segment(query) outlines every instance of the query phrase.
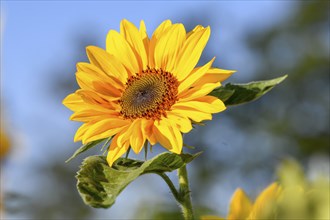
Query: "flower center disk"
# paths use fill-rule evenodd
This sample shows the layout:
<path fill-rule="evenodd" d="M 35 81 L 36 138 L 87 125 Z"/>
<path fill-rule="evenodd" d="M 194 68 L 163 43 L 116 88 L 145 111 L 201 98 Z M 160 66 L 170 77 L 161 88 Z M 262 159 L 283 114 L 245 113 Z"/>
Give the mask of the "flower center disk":
<path fill-rule="evenodd" d="M 147 69 L 129 78 L 126 84 L 126 88 L 119 102 L 122 108 L 120 112 L 122 116 L 126 119 L 130 119 L 143 118 L 149 119 L 160 120 L 162 116 L 166 116 L 166 111 L 169 111 L 172 105 L 177 101 L 178 85 L 179 85 L 178 81 L 172 74 L 161 69 L 155 69 L 147 68 Z"/>

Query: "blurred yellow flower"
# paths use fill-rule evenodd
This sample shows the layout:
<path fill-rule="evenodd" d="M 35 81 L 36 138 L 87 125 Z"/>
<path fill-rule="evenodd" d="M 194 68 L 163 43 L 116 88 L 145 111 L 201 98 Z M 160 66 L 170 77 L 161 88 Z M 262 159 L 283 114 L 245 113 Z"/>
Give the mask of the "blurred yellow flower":
<path fill-rule="evenodd" d="M 234 193 L 231 200 L 228 215 L 226 219 L 229 220 L 245 220 L 270 219 L 270 217 L 274 218 L 274 206 L 275 202 L 281 191 L 281 187 L 276 183 L 272 183 L 272 184 L 262 191 L 253 204 L 250 199 L 242 189 L 237 189 Z M 216 216 L 202 216 L 200 220 L 218 220 L 225 219 Z"/>
<path fill-rule="evenodd" d="M 10 141 L 8 135 L 5 131 L 3 124 L 1 122 L 0 137 L 0 159 L 4 158 L 8 153 L 10 149 Z"/>
<path fill-rule="evenodd" d="M 243 220 L 247 219 L 251 220 L 266 219 L 330 219 L 330 183 L 328 178 L 320 177 L 313 181 L 306 180 L 304 173 L 299 164 L 291 159 L 281 164 L 278 173 L 280 186 L 278 183 L 274 183 L 269 186 L 259 195 L 253 204 L 242 189 L 237 189 L 233 195 L 230 204 L 227 220 Z M 201 220 L 223 220 L 225 219 L 215 216 L 201 216 Z"/>
<path fill-rule="evenodd" d="M 87 47 L 87 53 L 90 63 L 78 63 L 76 76 L 80 89 L 65 98 L 63 104 L 74 112 L 70 119 L 85 123 L 77 130 L 74 140 L 85 143 L 114 136 L 109 149 L 107 160 L 110 166 L 131 147 L 135 153 L 139 153 L 147 140 L 152 146 L 158 142 L 170 151 L 179 154 L 182 150 L 182 133 L 188 133 L 192 128 L 192 122 L 198 122 L 212 119 L 212 113 L 217 113 L 226 109 L 225 105 L 218 98 L 207 95 L 213 90 L 220 85 L 220 81 L 227 79 L 234 71 L 212 68 L 213 59 L 201 67 L 195 67 L 210 36 L 210 27 L 196 26 L 193 30 L 187 33 L 183 24 L 172 24 L 170 20 L 166 20 L 156 29 L 151 38 L 148 37 L 145 24 L 141 21 L 139 29 L 127 20 L 122 20 L 120 27 L 120 33 L 110 29 L 106 39 L 106 50 L 93 46 Z"/>
<path fill-rule="evenodd" d="M 203 215 L 205 216 L 201 216 L 200 219 L 201 220 L 224 220 L 226 219 L 217 216 L 209 215 Z"/>
<path fill-rule="evenodd" d="M 275 201 L 281 191 L 281 187 L 276 183 L 272 183 L 274 184 L 269 185 L 266 189 L 262 191 L 253 204 L 250 199 L 246 196 L 245 192 L 241 189 L 237 189 L 232 197 L 230 205 L 229 212 L 227 218 L 228 220 L 245 219 L 264 219 L 268 217 L 272 214 Z"/>

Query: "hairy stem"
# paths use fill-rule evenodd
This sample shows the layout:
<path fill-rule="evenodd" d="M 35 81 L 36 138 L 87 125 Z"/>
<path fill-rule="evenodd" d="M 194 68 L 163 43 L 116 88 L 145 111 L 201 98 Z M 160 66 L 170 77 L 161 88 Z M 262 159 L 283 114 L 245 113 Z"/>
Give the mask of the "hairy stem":
<path fill-rule="evenodd" d="M 179 202 L 181 206 L 182 212 L 185 220 L 193 220 L 194 218 L 193 212 L 189 186 L 188 177 L 186 166 L 187 165 L 185 165 L 178 169 L 179 185 L 180 201 Z"/>

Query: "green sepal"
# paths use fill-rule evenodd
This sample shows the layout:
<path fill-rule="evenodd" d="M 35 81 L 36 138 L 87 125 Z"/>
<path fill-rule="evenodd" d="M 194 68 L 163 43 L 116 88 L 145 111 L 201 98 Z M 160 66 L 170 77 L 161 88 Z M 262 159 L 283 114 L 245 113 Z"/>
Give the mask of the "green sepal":
<path fill-rule="evenodd" d="M 131 159 L 121 158 L 114 162 L 112 167 L 109 166 L 104 156 L 90 156 L 84 160 L 76 177 L 78 181 L 77 184 L 78 191 L 86 204 L 96 208 L 106 208 L 110 207 L 114 204 L 117 197 L 125 188 L 129 184 L 141 175 L 149 173 L 162 174 L 165 172 L 170 172 L 175 170 L 190 162 L 201 154 L 201 152 L 193 155 L 186 154 L 163 153 L 145 162 Z"/>
<path fill-rule="evenodd" d="M 66 163 L 70 161 L 80 154 L 103 142 L 104 141 L 108 139 L 106 138 L 107 139 L 102 139 L 94 141 L 88 143 L 83 145 L 77 149 L 71 157 L 65 161 Z"/>
<path fill-rule="evenodd" d="M 209 94 L 218 98 L 223 101 L 226 106 L 237 105 L 253 101 L 259 98 L 271 90 L 275 86 L 283 81 L 288 75 L 284 75 L 284 76 L 276 78 L 269 80 L 258 81 L 252 82 L 245 84 L 233 84 L 229 83 L 224 86 L 217 88 Z"/>

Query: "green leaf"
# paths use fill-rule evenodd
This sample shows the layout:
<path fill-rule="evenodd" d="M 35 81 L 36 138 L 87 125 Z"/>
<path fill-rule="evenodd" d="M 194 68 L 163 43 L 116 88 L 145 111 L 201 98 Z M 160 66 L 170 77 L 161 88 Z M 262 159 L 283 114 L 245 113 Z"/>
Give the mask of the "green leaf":
<path fill-rule="evenodd" d="M 76 177 L 78 181 L 77 186 L 79 192 L 85 203 L 96 208 L 107 208 L 113 205 L 117 197 L 125 188 L 125 187 L 141 175 L 149 173 L 161 174 L 165 172 L 170 172 L 177 169 L 190 162 L 201 154 L 200 153 L 194 154 L 196 155 L 184 154 L 163 153 L 145 162 L 137 160 L 121 158 L 114 163 L 112 167 L 109 166 L 104 156 L 90 156 L 84 160 Z"/>
<path fill-rule="evenodd" d="M 226 106 L 235 105 L 237 105 L 253 101 L 257 99 L 265 94 L 271 90 L 275 86 L 283 81 L 287 76 L 288 75 L 284 75 L 284 76 L 268 80 L 251 82 L 246 84 L 233 84 L 229 83 L 224 86 L 217 88 L 210 93 L 210 95 L 218 97 L 218 98 L 224 102 Z"/>
<path fill-rule="evenodd" d="M 236 90 L 227 88 L 225 87 L 229 84 L 226 84 L 226 86 L 222 86 L 218 88 L 217 88 L 210 93 L 210 95 L 218 97 L 218 98 L 224 102 L 227 100 L 234 94 L 235 91 Z"/>
<path fill-rule="evenodd" d="M 76 156 L 80 154 L 97 145 L 107 139 L 101 139 L 99 140 L 93 141 L 83 145 L 75 151 L 73 155 L 68 159 L 65 161 L 66 163 L 70 161 L 76 157 Z"/>

